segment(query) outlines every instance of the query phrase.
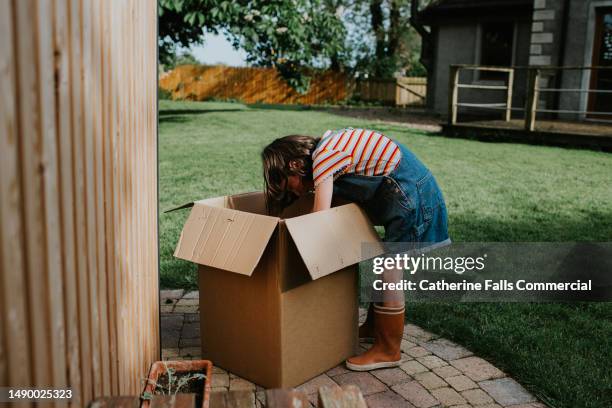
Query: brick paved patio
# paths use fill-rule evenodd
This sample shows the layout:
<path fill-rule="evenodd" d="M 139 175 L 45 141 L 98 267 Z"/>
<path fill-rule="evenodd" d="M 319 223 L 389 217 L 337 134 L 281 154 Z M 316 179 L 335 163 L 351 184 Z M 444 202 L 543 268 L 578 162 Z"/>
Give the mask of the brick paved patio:
<path fill-rule="evenodd" d="M 316 405 L 316 392 L 320 386 L 355 384 L 360 388 L 370 408 L 393 408 L 397 407 L 412 408 L 447 407 L 460 408 L 542 408 L 546 407 L 517 382 L 486 361 L 472 354 L 469 350 L 411 324 L 406 324 L 401 349 L 404 363 L 398 368 L 382 369 L 369 372 L 352 372 L 340 365 L 297 387 L 309 396 L 310 401 Z M 161 319 L 162 353 L 164 359 L 198 359 L 201 355 L 199 327 L 198 292 L 186 292 L 182 290 L 161 291 Z M 215 366 L 213 381 L 213 390 L 252 390 L 256 392 L 257 406 L 262 406 L 265 389 Z M 365 310 L 361 310 L 361 319 L 365 318 Z M 362 350 L 369 345 L 361 345 Z"/>

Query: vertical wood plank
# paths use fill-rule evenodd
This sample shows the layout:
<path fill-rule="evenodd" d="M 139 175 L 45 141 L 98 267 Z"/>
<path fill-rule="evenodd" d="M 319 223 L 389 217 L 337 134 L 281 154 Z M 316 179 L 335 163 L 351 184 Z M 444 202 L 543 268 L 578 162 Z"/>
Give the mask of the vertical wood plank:
<path fill-rule="evenodd" d="M 525 130 L 530 131 L 534 131 L 537 113 L 537 108 L 539 96 L 539 87 L 540 69 L 529 69 L 529 75 L 526 104 L 525 111 Z"/>
<path fill-rule="evenodd" d="M 38 63 L 38 27 L 32 20 L 33 15 L 37 21 L 38 9 L 38 2 L 33 0 L 22 0 L 14 3 L 16 8 L 16 21 L 19 35 L 16 35 L 17 57 L 16 61 L 19 68 L 18 92 L 19 98 L 20 155 L 19 159 L 22 177 L 24 232 L 23 254 L 26 267 L 26 282 L 28 289 L 26 296 L 28 304 L 27 320 L 32 334 L 29 339 L 31 368 L 35 385 L 50 386 L 52 382 L 51 355 L 46 337 L 38 334 L 50 332 L 50 321 L 48 311 L 47 272 L 45 247 L 44 216 L 44 174 L 46 170 L 43 155 L 43 142 L 41 136 L 41 122 L 39 100 Z M 21 27 L 33 27 L 29 30 L 20 30 Z"/>
<path fill-rule="evenodd" d="M 512 111 L 512 99 L 513 95 L 514 77 L 514 69 L 511 69 L 508 73 L 508 85 L 506 105 L 505 119 L 508 123 L 511 119 Z"/>
<path fill-rule="evenodd" d="M 81 381 L 82 385 L 80 397 L 83 402 L 87 402 L 93 398 L 93 367 L 91 347 L 91 329 L 89 295 L 89 276 L 87 250 L 86 207 L 84 168 L 85 155 L 84 140 L 85 132 L 84 79 L 83 48 L 84 44 L 82 0 L 71 0 L 70 6 L 71 34 L 70 32 L 71 46 L 70 54 L 72 81 L 70 85 L 71 97 L 72 127 L 72 150 L 74 203 L 75 243 L 79 245 L 76 251 L 78 320 L 79 336 L 80 341 Z"/>
<path fill-rule="evenodd" d="M 448 120 L 450 125 L 454 125 L 457 123 L 458 101 L 458 87 L 460 68 L 456 66 L 450 66 L 449 79 L 449 118 Z"/>
<path fill-rule="evenodd" d="M 0 359 L 4 365 L 0 370 L 6 385 L 22 386 L 31 383 L 30 356 L 28 344 L 29 335 L 25 294 L 27 294 L 25 263 L 23 251 L 23 202 L 21 188 L 21 174 L 19 165 L 20 149 L 18 100 L 16 63 L 15 12 L 15 2 L 8 0 L 0 0 L 0 6 L 4 12 L 0 14 L 0 125 L 0 197 L 0 267 L 3 271 L 0 275 L 0 303 L 3 317 L 0 321 L 2 335 L 3 351 Z M 17 370 L 12 370 L 13 367 L 21 367 Z"/>
<path fill-rule="evenodd" d="M 73 40 L 70 35 L 72 21 L 70 17 L 69 5 L 65 2 L 54 2 L 54 40 L 56 75 L 56 109 L 58 160 L 59 164 L 61 224 L 62 261 L 64 288 L 64 304 L 67 356 L 68 380 L 72 388 L 78 390 L 82 388 L 81 381 L 79 331 L 78 325 L 70 322 L 77 322 L 79 317 L 78 310 L 78 294 L 75 245 L 75 231 L 73 198 L 74 194 L 73 186 L 74 182 L 72 148 L 72 107 L 71 94 L 69 86 L 74 77 L 71 68 L 70 51 Z M 79 393 L 75 393 L 70 405 L 77 407 L 82 406 L 83 402 Z"/>
<path fill-rule="evenodd" d="M 47 294 L 48 328 L 46 339 L 51 366 L 52 386 L 64 389 L 67 385 L 67 374 L 65 335 L 65 326 L 63 302 L 64 296 L 63 290 L 61 226 L 58 153 L 56 123 L 56 94 L 58 86 L 57 79 L 58 71 L 55 63 L 56 51 L 53 41 L 53 29 L 54 9 L 51 0 L 39 0 L 38 4 L 37 24 L 38 30 L 38 92 L 41 117 L 41 128 L 42 158 L 44 165 L 43 180 L 43 217 L 45 238 L 44 259 L 46 266 Z M 54 406 L 66 406 L 65 402 L 55 401 Z"/>

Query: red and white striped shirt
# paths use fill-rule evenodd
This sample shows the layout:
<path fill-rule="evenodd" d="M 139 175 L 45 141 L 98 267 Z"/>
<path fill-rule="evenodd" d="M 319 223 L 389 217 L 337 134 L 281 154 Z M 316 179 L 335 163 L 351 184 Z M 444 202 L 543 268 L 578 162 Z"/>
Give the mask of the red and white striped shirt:
<path fill-rule="evenodd" d="M 337 131 L 327 130 L 313 153 L 313 176 L 315 187 L 327 178 L 344 174 L 353 174 L 373 176 L 388 175 L 397 167 L 401 158 L 401 153 L 397 144 L 382 134 L 373 130 L 348 128 Z"/>

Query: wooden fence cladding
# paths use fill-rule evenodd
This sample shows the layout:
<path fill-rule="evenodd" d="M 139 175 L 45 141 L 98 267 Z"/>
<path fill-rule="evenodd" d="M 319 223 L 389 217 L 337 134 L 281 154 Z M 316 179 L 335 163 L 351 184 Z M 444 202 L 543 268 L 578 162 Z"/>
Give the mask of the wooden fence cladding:
<path fill-rule="evenodd" d="M 334 103 L 345 100 L 348 95 L 347 83 L 343 74 L 330 71 L 313 75 L 308 93 L 301 95 L 294 90 L 280 77 L 274 68 L 256 68 L 217 66 L 183 65 L 160 77 L 160 88 L 172 93 L 173 99 L 206 100 L 214 98 L 225 100 L 234 99 L 246 103 L 295 104 L 313 104 Z"/>
<path fill-rule="evenodd" d="M 46 405 L 84 407 L 92 398 L 103 395 L 138 394 L 151 362 L 160 356 L 157 257 L 157 132 L 156 111 L 157 78 L 156 35 L 157 7 L 155 1 L 23 0 L 0 0 L 0 191 L 0 386 L 72 388 L 74 397 L 70 403 L 54 402 Z"/>

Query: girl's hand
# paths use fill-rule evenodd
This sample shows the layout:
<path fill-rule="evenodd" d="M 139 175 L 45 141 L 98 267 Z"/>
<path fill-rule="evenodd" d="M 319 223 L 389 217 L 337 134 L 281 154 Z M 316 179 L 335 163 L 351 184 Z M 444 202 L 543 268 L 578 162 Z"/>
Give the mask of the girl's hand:
<path fill-rule="evenodd" d="M 315 187 L 315 192 L 313 212 L 315 212 L 329 209 L 331 206 L 333 191 L 333 177 L 329 177 Z"/>

